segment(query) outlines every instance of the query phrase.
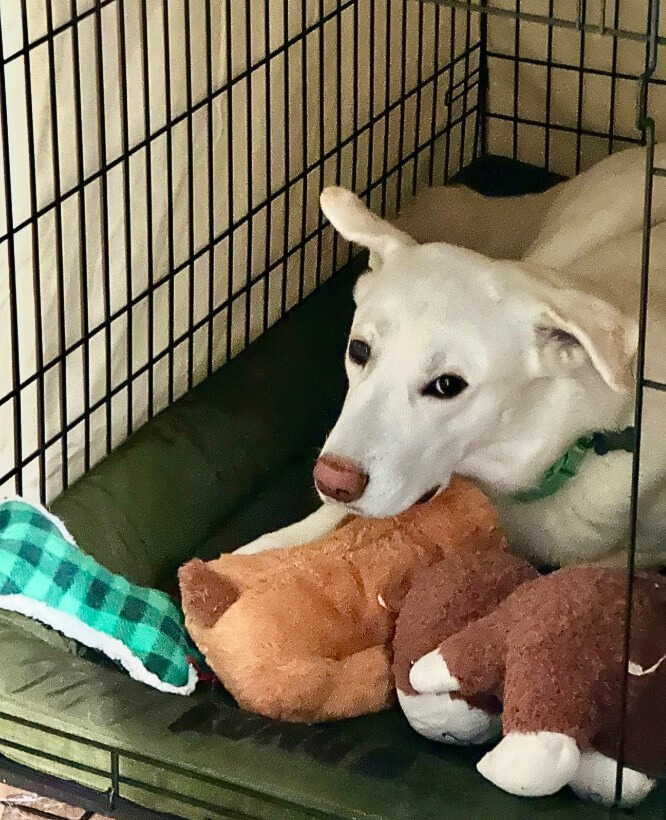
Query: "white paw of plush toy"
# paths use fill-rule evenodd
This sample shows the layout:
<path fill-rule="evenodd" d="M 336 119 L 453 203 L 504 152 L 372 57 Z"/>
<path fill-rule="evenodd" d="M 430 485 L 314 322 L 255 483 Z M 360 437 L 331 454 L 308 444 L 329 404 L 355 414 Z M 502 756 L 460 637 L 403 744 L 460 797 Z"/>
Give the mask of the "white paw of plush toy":
<path fill-rule="evenodd" d="M 578 797 L 608 806 L 616 802 L 617 759 L 621 729 L 626 577 L 622 569 L 576 566 L 542 576 L 502 549 L 493 554 L 464 556 L 433 566 L 415 580 L 404 600 L 396 624 L 394 644 L 394 671 L 399 702 L 412 728 L 430 739 L 458 745 L 486 743 L 503 731 L 504 738 L 477 763 L 480 774 L 505 792 L 527 797 L 551 795 L 568 785 Z M 635 575 L 621 794 L 618 803 L 626 808 L 638 805 L 656 785 L 656 778 L 666 762 L 666 622 L 666 577 L 642 572 Z"/>
<path fill-rule="evenodd" d="M 501 717 L 470 705 L 465 699 L 452 696 L 459 688 L 456 679 L 450 676 L 445 662 L 437 652 L 431 652 L 422 657 L 410 670 L 410 683 L 417 694 L 409 694 L 401 690 L 397 690 L 399 703 L 411 726 L 419 733 L 430 739 L 454 745 L 468 745 L 483 744 L 501 734 Z"/>

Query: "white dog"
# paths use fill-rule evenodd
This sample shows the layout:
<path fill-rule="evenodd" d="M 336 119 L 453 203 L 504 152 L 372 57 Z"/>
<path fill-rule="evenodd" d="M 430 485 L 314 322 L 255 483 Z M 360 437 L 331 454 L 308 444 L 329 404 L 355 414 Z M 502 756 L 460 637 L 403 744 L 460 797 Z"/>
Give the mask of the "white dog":
<path fill-rule="evenodd" d="M 512 547 L 534 561 L 554 565 L 594 561 L 625 562 L 630 530 L 631 453 L 625 449 L 633 420 L 644 186 L 645 149 L 637 148 L 611 156 L 583 174 L 543 194 L 505 199 L 486 198 L 464 188 L 448 187 L 425 191 L 394 225 L 373 214 L 348 190 L 328 187 L 320 196 L 323 212 L 343 237 L 370 249 L 369 272 L 360 277 L 355 290 L 356 309 L 346 363 L 350 387 L 343 408 L 315 466 L 315 482 L 324 505 L 307 519 L 248 544 L 241 553 L 307 542 L 330 531 L 348 514 L 391 516 L 445 488 L 454 473 L 474 479 L 495 501 Z M 666 563 L 666 443 L 664 395 L 646 390 L 643 427 L 637 561 L 642 566 Z M 666 381 L 666 180 L 655 180 L 647 377 Z M 611 451 L 574 446 L 583 436 L 626 431 L 604 438 Z M 666 167 L 666 143 L 657 148 L 657 164 Z"/>

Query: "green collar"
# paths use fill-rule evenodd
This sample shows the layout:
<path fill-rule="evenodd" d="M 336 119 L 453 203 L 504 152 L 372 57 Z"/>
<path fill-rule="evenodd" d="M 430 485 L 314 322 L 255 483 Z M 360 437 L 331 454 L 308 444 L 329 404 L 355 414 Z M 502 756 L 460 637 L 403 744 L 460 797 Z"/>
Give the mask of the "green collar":
<path fill-rule="evenodd" d="M 632 426 L 620 431 L 606 431 L 598 432 L 579 438 L 560 459 L 553 464 L 544 474 L 538 486 L 533 489 L 517 493 L 512 496 L 513 500 L 527 503 L 543 499 L 555 493 L 572 478 L 577 475 L 583 462 L 590 451 L 594 451 L 598 455 L 602 456 L 612 451 L 622 450 L 628 452 L 633 452 L 635 448 L 635 428 Z"/>

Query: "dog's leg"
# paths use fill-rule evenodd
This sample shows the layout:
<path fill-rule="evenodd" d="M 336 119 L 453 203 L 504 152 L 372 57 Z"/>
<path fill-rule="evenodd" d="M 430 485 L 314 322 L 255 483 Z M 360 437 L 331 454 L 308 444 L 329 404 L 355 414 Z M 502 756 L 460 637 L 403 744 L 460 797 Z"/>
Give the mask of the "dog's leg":
<path fill-rule="evenodd" d="M 253 554 L 267 550 L 301 545 L 325 536 L 332 531 L 348 516 L 348 512 L 343 506 L 325 503 L 316 511 L 300 521 L 276 531 L 264 535 L 252 542 L 236 550 L 236 554 Z"/>

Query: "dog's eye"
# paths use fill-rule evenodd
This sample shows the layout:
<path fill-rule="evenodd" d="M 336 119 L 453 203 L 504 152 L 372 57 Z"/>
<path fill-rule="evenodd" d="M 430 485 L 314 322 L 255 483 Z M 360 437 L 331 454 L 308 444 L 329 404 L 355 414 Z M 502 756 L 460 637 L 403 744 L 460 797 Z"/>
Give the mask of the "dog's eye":
<path fill-rule="evenodd" d="M 468 386 L 466 381 L 457 375 L 451 374 L 445 374 L 430 382 L 422 391 L 423 395 L 431 396 L 437 398 L 448 399 L 453 398 L 460 394 Z"/>
<path fill-rule="evenodd" d="M 364 366 L 369 360 L 371 353 L 371 348 L 367 343 L 359 339 L 354 339 L 349 342 L 348 354 L 351 361 L 357 365 Z"/>

